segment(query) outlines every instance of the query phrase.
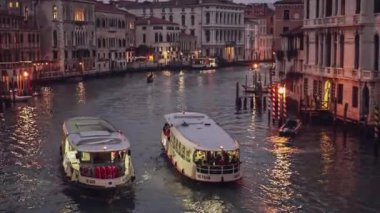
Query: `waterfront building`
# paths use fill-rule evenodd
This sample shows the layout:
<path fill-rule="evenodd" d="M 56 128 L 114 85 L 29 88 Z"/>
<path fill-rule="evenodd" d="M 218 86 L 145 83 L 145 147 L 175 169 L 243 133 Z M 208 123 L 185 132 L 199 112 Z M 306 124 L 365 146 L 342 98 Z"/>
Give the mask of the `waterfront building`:
<path fill-rule="evenodd" d="M 324 3 L 318 0 L 306 0 L 305 5 L 304 33 L 305 35 L 305 60 L 303 74 L 303 98 L 310 97 L 321 101 L 328 110 L 337 112 L 337 116 L 342 118 L 347 116 L 347 119 L 358 121 L 372 121 L 373 117 L 374 107 L 378 105 L 380 100 L 379 77 L 379 37 L 380 29 L 378 16 L 380 12 L 380 1 L 374 0 L 353 0 L 327 1 Z"/>
<path fill-rule="evenodd" d="M 126 12 L 116 8 L 114 5 L 97 2 L 95 5 L 96 31 L 97 47 L 97 53 L 96 68 L 97 72 L 108 71 L 119 71 L 126 70 L 127 66 L 127 40 L 126 40 L 128 24 L 126 21 Z"/>
<path fill-rule="evenodd" d="M 224 60 L 230 61 L 243 60 L 244 54 L 244 5 L 235 3 L 231 0 L 170 0 L 168 1 L 139 2 L 135 1 L 120 1 L 116 3 L 120 8 L 124 8 L 135 15 L 147 18 L 150 17 L 156 17 L 170 22 L 174 22 L 178 24 L 182 32 L 192 35 L 197 37 L 197 49 L 201 56 L 217 57 Z"/>
<path fill-rule="evenodd" d="M 245 11 L 245 18 L 257 22 L 257 32 L 253 35 L 255 35 L 254 39 L 256 43 L 253 59 L 262 61 L 273 60 L 273 31 L 274 33 L 273 18 L 274 12 L 267 4 L 263 3 L 253 3 L 246 6 Z"/>
<path fill-rule="evenodd" d="M 196 36 L 184 33 L 180 33 L 179 36 L 179 44 L 180 56 L 180 60 L 185 63 L 186 63 L 190 62 L 192 58 L 197 58 L 198 51 L 197 50 L 197 40 Z"/>
<path fill-rule="evenodd" d="M 0 1 L 0 72 L 1 76 L 0 83 L 0 94 L 3 92 L 7 92 L 11 89 L 15 88 L 22 92 L 30 91 L 30 82 L 34 76 L 34 70 L 33 63 L 39 61 L 41 57 L 40 48 L 40 44 L 41 40 L 35 16 L 35 8 L 31 1 L 13 0 L 7 0 L 5 1 Z"/>
<path fill-rule="evenodd" d="M 304 11 L 303 0 L 281 0 L 274 3 L 275 8 L 274 21 L 274 50 L 281 50 L 281 35 L 286 32 L 302 26 L 303 22 L 303 13 Z"/>
<path fill-rule="evenodd" d="M 244 19 L 245 25 L 245 35 L 244 33 L 245 39 L 245 45 L 244 60 L 249 61 L 256 59 L 255 57 L 258 50 L 258 41 L 256 40 L 258 36 L 258 24 L 254 19 L 246 18 Z"/>
<path fill-rule="evenodd" d="M 96 71 L 95 64 L 97 55 L 96 52 L 95 17 L 95 2 L 90 0 L 48 0 L 44 1 L 39 1 L 37 5 L 38 21 L 40 27 L 41 37 L 41 51 L 43 60 L 55 61 L 58 65 L 57 71 L 53 70 L 48 76 L 55 76 L 59 75 L 64 76 L 89 74 Z"/>
<path fill-rule="evenodd" d="M 126 59 L 127 63 L 130 63 L 134 61 L 135 53 L 135 42 L 136 38 L 135 31 L 135 24 L 136 16 L 125 11 L 125 15 L 126 25 L 125 29 L 126 47 Z"/>
<path fill-rule="evenodd" d="M 179 38 L 180 28 L 178 24 L 165 20 L 153 17 L 146 18 L 137 18 L 135 23 L 136 37 L 136 47 L 141 49 L 145 48 L 149 49 L 149 53 L 151 53 L 154 55 L 149 55 L 150 60 L 157 62 L 160 64 L 168 64 L 179 60 Z"/>
<path fill-rule="evenodd" d="M 292 105 L 293 110 L 296 111 L 300 110 L 300 103 L 302 99 L 302 86 L 303 81 L 304 55 L 304 36 L 302 27 L 299 27 L 288 31 L 282 34 L 281 45 L 281 50 L 278 50 L 276 56 L 276 65 L 279 69 L 278 68 L 279 72 L 277 76 L 282 83 L 286 84 L 286 95 L 288 99 L 287 101 L 288 105 Z M 307 104 L 305 99 L 303 104 Z"/>

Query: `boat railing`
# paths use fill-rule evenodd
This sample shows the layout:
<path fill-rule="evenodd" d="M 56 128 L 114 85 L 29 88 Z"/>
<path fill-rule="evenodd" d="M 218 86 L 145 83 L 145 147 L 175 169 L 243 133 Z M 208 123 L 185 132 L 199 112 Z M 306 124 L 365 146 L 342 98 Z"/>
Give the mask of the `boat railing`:
<path fill-rule="evenodd" d="M 238 163 L 234 163 L 236 164 L 224 165 L 197 165 L 197 167 L 196 168 L 198 173 L 213 175 L 214 174 L 231 174 L 239 172 L 240 168 L 240 164 Z"/>

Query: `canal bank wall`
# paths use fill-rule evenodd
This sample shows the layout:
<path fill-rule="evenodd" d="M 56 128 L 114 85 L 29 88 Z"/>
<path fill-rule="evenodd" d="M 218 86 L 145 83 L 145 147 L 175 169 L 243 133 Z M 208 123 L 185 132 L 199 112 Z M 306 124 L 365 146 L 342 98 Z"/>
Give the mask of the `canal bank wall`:
<path fill-rule="evenodd" d="M 125 70 L 112 70 L 99 72 L 83 73 L 84 74 L 76 73 L 67 73 L 69 74 L 62 73 L 59 75 L 53 75 L 48 77 L 40 78 L 36 78 L 32 80 L 32 86 L 38 86 L 45 85 L 58 82 L 74 82 L 83 80 L 87 79 L 98 78 L 113 76 L 121 76 L 126 74 L 146 72 L 154 72 L 168 70 L 174 71 L 183 70 L 201 70 L 214 69 L 212 68 L 194 68 L 189 65 L 185 65 L 177 64 L 162 66 L 160 65 L 152 66 L 141 64 L 137 66 L 132 66 Z M 219 64 L 217 68 L 250 66 L 249 65 L 253 63 L 249 61 L 242 61 L 238 62 L 231 62 Z"/>

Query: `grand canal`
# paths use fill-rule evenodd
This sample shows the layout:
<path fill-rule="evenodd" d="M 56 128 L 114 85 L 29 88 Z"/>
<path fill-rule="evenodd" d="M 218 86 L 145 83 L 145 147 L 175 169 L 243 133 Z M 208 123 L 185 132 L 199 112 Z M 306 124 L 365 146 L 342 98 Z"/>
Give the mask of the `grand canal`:
<path fill-rule="evenodd" d="M 305 126 L 299 136 L 291 141 L 277 136 L 276 128 L 268 125 L 266 113 L 255 110 L 244 110 L 237 112 L 234 105 L 235 81 L 243 82 L 245 77 L 249 72 L 247 68 L 227 68 L 209 71 L 158 72 L 153 84 L 146 84 L 145 73 L 136 73 L 118 77 L 95 79 L 77 83 L 60 84 L 44 88 L 42 96 L 7 110 L 0 122 L 0 211 L 31 212 L 201 212 L 377 212 L 380 208 L 380 162 L 373 156 L 373 141 L 362 139 L 349 132 L 345 135 L 340 131 L 334 131 L 328 126 Z M 131 142 L 133 160 L 137 177 L 136 182 L 121 194 L 111 198 L 95 193 L 88 193 L 67 183 L 62 175 L 59 152 L 62 122 L 70 116 L 101 116 L 110 121 L 127 135 Z M 164 114 L 183 110 L 203 112 L 211 116 L 229 133 L 240 142 L 244 174 L 242 180 L 234 184 L 220 185 L 211 185 L 196 183 L 179 176 L 167 162 L 161 152 L 159 140 Z"/>

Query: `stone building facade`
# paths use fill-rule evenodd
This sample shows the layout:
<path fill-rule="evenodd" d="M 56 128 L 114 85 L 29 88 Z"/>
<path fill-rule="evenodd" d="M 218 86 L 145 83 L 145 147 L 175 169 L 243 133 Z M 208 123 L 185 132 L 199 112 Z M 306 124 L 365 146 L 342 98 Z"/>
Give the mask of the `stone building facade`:
<path fill-rule="evenodd" d="M 254 53 L 253 59 L 262 61 L 273 60 L 273 32 L 274 24 L 273 20 L 274 12 L 266 3 L 253 3 L 247 5 L 245 9 L 245 18 L 257 23 L 257 31 L 254 39 L 256 43 Z"/>
<path fill-rule="evenodd" d="M 228 61 L 242 60 L 244 56 L 244 5 L 236 4 L 229 0 L 171 0 L 167 1 L 140 2 L 132 1 L 123 1 L 116 3 L 120 8 L 124 8 L 136 16 L 146 17 L 154 17 L 173 22 L 178 24 L 182 32 L 192 35 L 197 36 L 197 48 L 202 56 L 218 57 Z"/>
<path fill-rule="evenodd" d="M 374 108 L 380 103 L 379 71 L 380 72 L 379 58 L 380 56 L 379 48 L 380 42 L 379 37 L 380 29 L 379 25 L 380 1 L 374 0 L 343 0 L 337 1 L 305 0 L 305 6 L 304 10 L 305 14 L 304 24 L 305 44 L 305 63 L 303 72 L 302 97 L 315 97 L 321 100 L 330 111 L 336 111 L 339 118 L 347 116 L 348 119 L 358 121 L 372 121 Z"/>
<path fill-rule="evenodd" d="M 304 9 L 303 0 L 281 0 L 274 3 L 275 8 L 274 21 L 274 32 L 273 30 L 274 36 L 274 50 L 281 50 L 281 35 L 286 32 L 302 26 L 303 22 L 303 15 Z"/>
<path fill-rule="evenodd" d="M 180 29 L 178 24 L 176 23 L 153 17 L 147 18 L 138 18 L 135 23 L 136 37 L 136 47 L 146 46 L 148 48 L 153 50 L 153 61 L 157 62 L 161 64 L 168 64 L 179 60 L 180 53 L 179 48 L 179 37 Z"/>
<path fill-rule="evenodd" d="M 126 39 L 127 33 L 126 31 L 128 23 L 126 21 L 126 12 L 118 9 L 114 6 L 109 4 L 104 4 L 99 2 L 95 4 L 95 9 L 97 49 L 97 53 L 96 68 L 97 72 L 110 71 L 117 71 L 126 70 L 127 66 L 127 41 Z"/>
<path fill-rule="evenodd" d="M 38 22 L 40 26 L 41 38 L 41 50 L 43 59 L 53 61 L 58 64 L 60 74 L 68 76 L 73 75 L 77 75 L 91 73 L 95 72 L 96 49 L 95 20 L 95 2 L 90 0 L 47 0 L 45 1 L 40 1 L 37 6 L 38 18 Z"/>
<path fill-rule="evenodd" d="M 41 57 L 40 48 L 41 39 L 37 24 L 35 17 L 35 8 L 31 1 L 9 0 L 0 1 L 0 72 L 1 76 L 0 83 L 0 93 L 7 92 L 11 89 L 17 89 L 21 92 L 26 92 L 30 90 L 30 82 L 33 78 L 35 73 L 33 63 L 40 60 Z"/>

